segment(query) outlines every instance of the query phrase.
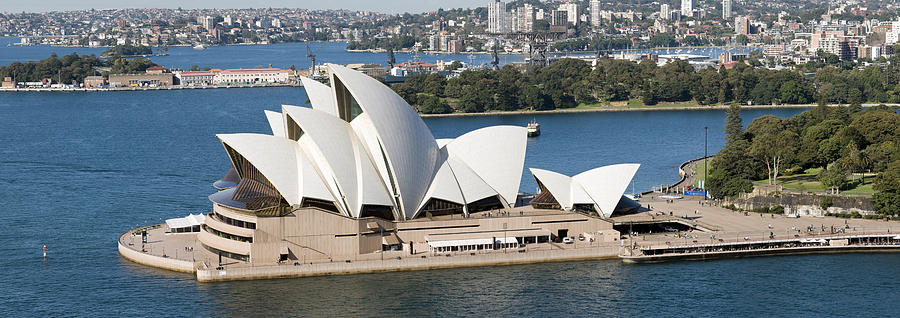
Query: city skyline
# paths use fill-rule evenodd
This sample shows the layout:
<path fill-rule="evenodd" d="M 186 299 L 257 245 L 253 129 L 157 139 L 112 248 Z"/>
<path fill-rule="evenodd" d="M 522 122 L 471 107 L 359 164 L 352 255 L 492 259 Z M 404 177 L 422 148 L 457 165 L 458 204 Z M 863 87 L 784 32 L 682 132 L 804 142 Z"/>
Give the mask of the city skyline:
<path fill-rule="evenodd" d="M 39 2 L 29 2 L 7 3 L 1 11 L 7 13 L 24 12 L 42 12 L 100 9 L 153 8 L 218 9 L 267 8 L 265 7 L 279 8 L 330 9 L 345 9 L 363 11 L 373 11 L 385 13 L 418 13 L 436 10 L 440 8 L 473 8 L 485 6 L 486 0 L 424 0 L 420 1 L 406 0 L 400 0 L 385 2 L 376 2 L 361 0 L 339 0 L 324 2 L 316 2 L 281 0 L 258 1 L 249 6 L 247 2 L 230 0 L 218 1 L 194 1 L 189 5 L 185 5 L 181 1 L 167 0 L 157 1 L 153 6 L 141 5 L 125 5 L 103 1 L 91 0 L 77 2 L 54 0 Z"/>

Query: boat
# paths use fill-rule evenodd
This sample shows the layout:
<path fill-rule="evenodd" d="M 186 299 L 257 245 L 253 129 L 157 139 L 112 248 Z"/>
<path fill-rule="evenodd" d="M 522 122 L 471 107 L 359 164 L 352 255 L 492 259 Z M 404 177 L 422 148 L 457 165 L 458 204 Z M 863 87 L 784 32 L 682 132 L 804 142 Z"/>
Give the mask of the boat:
<path fill-rule="evenodd" d="M 541 135 L 540 124 L 534 119 L 529 123 L 527 125 L 527 136 L 530 137 L 535 137 Z"/>
<path fill-rule="evenodd" d="M 198 50 L 204 50 L 207 48 L 202 44 L 199 43 L 195 45 L 194 44 L 193 49 Z"/>

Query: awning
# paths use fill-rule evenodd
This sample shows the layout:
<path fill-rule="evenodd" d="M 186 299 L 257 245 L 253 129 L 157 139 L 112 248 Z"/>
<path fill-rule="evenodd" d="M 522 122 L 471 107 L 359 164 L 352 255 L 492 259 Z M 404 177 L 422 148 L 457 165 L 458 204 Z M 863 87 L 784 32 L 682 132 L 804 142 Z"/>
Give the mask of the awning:
<path fill-rule="evenodd" d="M 492 238 L 481 238 L 479 239 L 451 240 L 439 241 L 428 241 L 429 246 L 433 248 L 438 247 L 467 246 L 476 245 L 491 245 L 495 243 L 492 242 Z M 519 244 L 515 237 L 498 237 L 496 239 L 497 243 L 504 244 Z"/>
<path fill-rule="evenodd" d="M 391 235 L 387 236 L 383 236 L 382 239 L 382 244 L 385 245 L 401 245 L 402 243 L 396 235 Z"/>
<path fill-rule="evenodd" d="M 167 226 L 171 229 L 185 228 L 189 228 L 203 224 L 205 220 L 205 216 L 202 214 L 195 215 L 191 214 L 190 215 L 182 218 L 178 218 L 168 219 L 165 221 Z"/>

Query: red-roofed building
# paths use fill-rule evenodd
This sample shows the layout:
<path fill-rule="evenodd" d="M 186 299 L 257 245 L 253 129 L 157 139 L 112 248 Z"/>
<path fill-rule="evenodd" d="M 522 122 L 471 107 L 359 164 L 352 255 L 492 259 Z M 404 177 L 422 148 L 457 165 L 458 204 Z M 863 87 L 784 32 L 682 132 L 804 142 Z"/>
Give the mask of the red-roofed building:
<path fill-rule="evenodd" d="M 168 70 L 165 67 L 161 66 L 153 66 L 146 69 L 145 72 L 149 74 L 159 74 L 164 73 Z"/>
<path fill-rule="evenodd" d="M 216 73 L 217 72 L 207 71 L 181 71 L 183 72 L 178 72 L 174 75 L 179 79 L 180 85 L 185 86 L 200 86 L 213 85 Z"/>

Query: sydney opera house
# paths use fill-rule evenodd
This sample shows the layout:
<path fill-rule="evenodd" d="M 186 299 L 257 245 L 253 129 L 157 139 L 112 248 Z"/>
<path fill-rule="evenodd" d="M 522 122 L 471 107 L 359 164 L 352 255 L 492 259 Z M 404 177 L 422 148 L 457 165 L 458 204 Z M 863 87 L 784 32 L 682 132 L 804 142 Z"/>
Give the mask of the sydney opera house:
<path fill-rule="evenodd" d="M 623 194 L 639 166 L 635 164 L 605 166 L 570 177 L 546 170 L 529 169 L 541 189 L 529 205 L 519 204 L 519 187 L 524 169 L 527 139 L 525 127 L 501 126 L 481 128 L 452 139 L 436 139 L 414 109 L 388 87 L 373 78 L 341 66 L 329 65 L 329 85 L 303 77 L 311 107 L 283 105 L 280 112 L 265 112 L 272 134 L 237 133 L 217 135 L 233 167 L 214 186 L 219 190 L 209 196 L 214 208 L 203 220 L 196 238 L 207 251 L 239 262 L 262 263 L 295 260 L 339 260 L 356 255 L 401 250 L 406 253 L 501 249 L 556 241 L 566 237 L 587 237 L 592 241 L 614 241 L 620 237 L 606 218 L 617 212 L 635 207 Z"/>

